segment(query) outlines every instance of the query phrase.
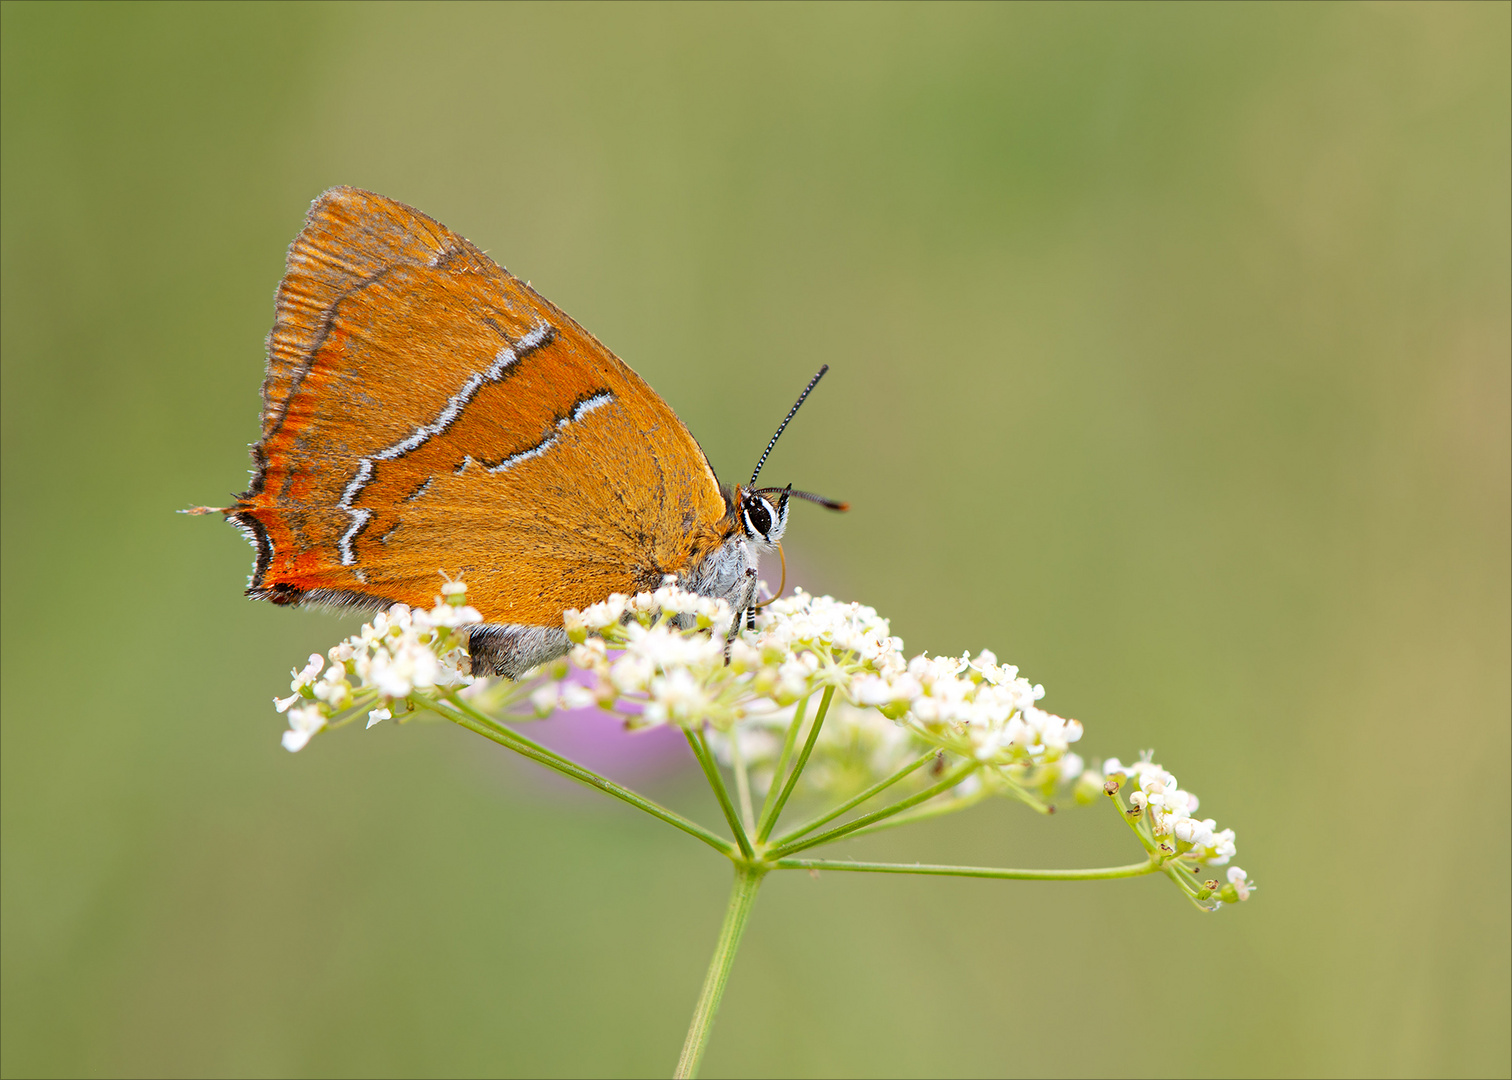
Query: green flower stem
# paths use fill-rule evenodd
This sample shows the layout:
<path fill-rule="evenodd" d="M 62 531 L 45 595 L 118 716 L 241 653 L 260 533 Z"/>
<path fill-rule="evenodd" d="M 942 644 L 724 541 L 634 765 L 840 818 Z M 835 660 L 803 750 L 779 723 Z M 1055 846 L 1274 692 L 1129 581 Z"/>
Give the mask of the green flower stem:
<path fill-rule="evenodd" d="M 793 719 L 788 728 L 780 754 L 761 811 L 756 832 L 757 842 L 765 843 L 775 822 L 772 812 L 777 800 L 798 733 L 803 726 L 809 698 L 805 697 L 797 705 Z"/>
<path fill-rule="evenodd" d="M 1194 881 L 1189 880 L 1183 869 L 1175 860 L 1162 864 L 1161 869 L 1182 891 L 1190 899 L 1195 899 L 1197 891 Z"/>
<path fill-rule="evenodd" d="M 747 835 L 754 835 L 756 826 L 747 767 L 744 760 L 737 731 L 731 730 L 729 737 L 729 744 L 732 770 L 735 777 L 737 793 L 742 821 Z"/>
<path fill-rule="evenodd" d="M 788 833 L 774 841 L 774 845 L 779 847 L 813 831 L 865 802 L 907 776 L 936 757 L 939 751 L 933 749 L 916 760 L 904 766 L 888 777 L 872 786 L 825 814 Z"/>
<path fill-rule="evenodd" d="M 956 813 L 970 808 L 992 796 L 992 792 L 984 787 L 971 795 L 919 806 L 911 810 L 858 829 L 848 835 L 851 839 L 903 825 Z"/>
<path fill-rule="evenodd" d="M 627 803 L 701 840 L 728 857 L 735 854 L 734 845 L 699 825 L 660 805 L 542 747 L 511 729 L 465 707 L 453 708 L 442 702 L 432 701 L 427 706 L 443 717 L 545 766 Z"/>
<path fill-rule="evenodd" d="M 1005 774 L 1000 770 L 998 774 L 1002 781 L 1002 794 L 1007 797 L 1016 799 L 1036 813 L 1047 816 L 1055 812 L 1054 804 L 1049 804 L 1032 790 Z"/>
<path fill-rule="evenodd" d="M 800 850 L 836 841 L 860 830 L 878 821 L 883 820 L 928 800 L 952 788 L 980 766 L 980 762 L 968 761 L 949 773 L 937 783 L 905 799 L 817 835 L 773 848 L 767 855 L 768 859 L 779 858 Z"/>
<path fill-rule="evenodd" d="M 674 1075 L 677 1079 L 696 1077 L 732 966 L 735 955 L 761 882 L 768 868 L 747 863 L 736 863 L 735 879 L 722 927 Z"/>
<path fill-rule="evenodd" d="M 828 870 L 1030 880 L 1094 880 L 1128 878 L 1146 875 L 1161 870 L 1161 866 L 1153 860 L 1123 866 L 1086 869 L 1014 869 L 964 866 L 856 862 L 837 860 L 781 858 L 771 864 L 778 869 Z"/>
<path fill-rule="evenodd" d="M 744 858 L 750 861 L 754 856 L 754 851 L 749 838 L 732 803 L 727 789 L 701 730 L 684 729 L 685 736 L 707 779 L 711 786 Z"/>
<path fill-rule="evenodd" d="M 825 689 L 819 708 L 800 754 L 775 803 L 766 824 L 767 834 L 774 827 L 800 776 L 807 763 L 828 712 L 835 690 L 834 686 L 830 686 Z M 775 787 L 777 779 L 775 775 L 772 783 Z"/>
<path fill-rule="evenodd" d="M 554 768 L 552 762 L 596 776 L 592 771 L 539 743 L 496 718 L 484 713 L 473 706 L 454 691 L 448 690 L 443 693 L 451 707 L 471 719 L 490 728 L 532 752 L 526 756 Z M 600 776 L 605 783 L 614 783 Z"/>
<path fill-rule="evenodd" d="M 1209 906 L 1213 901 L 1214 894 L 1210 893 L 1205 898 L 1201 896 L 1205 890 L 1193 871 L 1181 866 L 1175 860 L 1164 864 L 1161 868 L 1182 891 L 1187 898 L 1199 911 L 1210 913 L 1216 908 Z"/>
<path fill-rule="evenodd" d="M 1110 800 L 1116 807 L 1125 823 L 1132 830 L 1152 859 L 1156 858 L 1158 853 L 1154 838 L 1149 833 L 1147 823 L 1148 814 L 1144 813 L 1134 816 L 1125 802 L 1122 795 L 1123 785 L 1120 785 L 1119 789 L 1111 793 Z"/>

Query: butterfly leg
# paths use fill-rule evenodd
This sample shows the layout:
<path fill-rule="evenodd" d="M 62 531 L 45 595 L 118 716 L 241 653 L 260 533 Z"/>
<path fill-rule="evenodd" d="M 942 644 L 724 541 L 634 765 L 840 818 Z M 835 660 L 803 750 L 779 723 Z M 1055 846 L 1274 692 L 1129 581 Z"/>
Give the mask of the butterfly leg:
<path fill-rule="evenodd" d="M 754 629 L 754 597 L 756 589 L 756 572 L 754 568 L 748 568 L 745 572 L 744 588 L 740 590 L 741 602 L 734 612 L 734 616 L 728 632 L 724 650 L 725 666 L 729 665 L 731 657 L 731 646 L 743 623 L 750 629 Z"/>
<path fill-rule="evenodd" d="M 756 594 L 758 590 L 757 573 L 754 567 L 746 569 L 747 586 L 744 610 L 737 619 L 737 626 L 743 617 L 746 630 L 755 630 Z"/>
<path fill-rule="evenodd" d="M 744 621 L 745 629 L 754 631 L 755 625 L 756 595 L 758 591 L 755 568 L 748 568 L 746 572 L 748 587 L 743 611 L 738 614 L 737 623 Z"/>

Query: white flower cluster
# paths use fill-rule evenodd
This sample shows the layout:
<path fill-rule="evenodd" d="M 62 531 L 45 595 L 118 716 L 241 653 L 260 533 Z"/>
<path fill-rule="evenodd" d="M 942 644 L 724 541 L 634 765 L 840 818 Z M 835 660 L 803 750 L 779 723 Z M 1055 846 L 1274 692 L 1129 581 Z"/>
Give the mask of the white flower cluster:
<path fill-rule="evenodd" d="M 975 659 L 920 656 L 903 663 L 900 656 L 889 657 L 879 674 L 857 679 L 851 690 L 851 699 L 860 704 L 877 706 L 890 715 L 896 715 L 924 738 L 958 754 L 990 765 L 1036 765 L 1058 761 L 1083 734 L 1082 724 L 1039 709 L 1034 703 L 1044 696 L 1044 688 L 1019 677 L 1017 666 L 998 664 L 995 655 L 984 649 Z"/>
<path fill-rule="evenodd" d="M 633 621 L 647 626 L 665 617 L 683 628 L 717 629 L 721 635 L 728 633 L 731 616 L 730 606 L 724 601 L 690 592 L 675 585 L 669 575 L 666 583 L 656 591 L 627 596 L 623 594 L 614 594 L 582 611 L 570 609 L 563 613 L 564 626 L 571 640 L 578 644 L 585 641 L 590 633 L 599 634 Z"/>
<path fill-rule="evenodd" d="M 669 583 L 653 593 L 630 597 L 616 595 L 581 612 L 569 610 L 563 618 L 570 638 L 577 643 L 570 656 L 572 664 L 594 676 L 591 688 L 563 687 L 555 697 L 546 689 L 534 698 L 539 710 L 577 706 L 589 700 L 624 712 L 634 727 L 673 723 L 692 727 L 708 722 L 720 731 L 750 717 L 767 717 L 828 685 L 848 696 L 855 678 L 877 674 L 901 648 L 901 641 L 890 636 L 887 623 L 870 608 L 802 594 L 772 603 L 757 616 L 755 632 L 728 638 L 733 613 L 725 601 L 699 596 Z"/>
<path fill-rule="evenodd" d="M 1134 787 L 1128 794 L 1129 807 L 1148 821 L 1151 834 L 1157 841 L 1174 840 L 1177 852 L 1182 859 L 1212 866 L 1225 866 L 1236 853 L 1234 829 L 1219 830 L 1214 818 L 1197 819 L 1198 799 L 1196 795 L 1180 788 L 1174 775 L 1149 759 L 1147 753 L 1140 760 L 1126 765 L 1115 758 L 1103 762 L 1102 775 L 1123 785 L 1127 780 Z M 1246 884 L 1244 872 L 1236 867 L 1229 871 L 1228 878 L 1232 884 L 1237 874 L 1239 899 L 1247 898 L 1250 886 Z"/>
<path fill-rule="evenodd" d="M 974 658 L 904 657 L 902 642 L 872 607 L 796 592 L 771 603 L 757 617 L 756 630 L 724 643 L 732 615 L 727 604 L 668 585 L 635 598 L 616 595 L 583 611 L 567 611 L 564 624 L 576 645 L 571 663 L 596 675 L 594 687 L 544 688 L 534 700 L 542 712 L 597 702 L 606 707 L 631 706 L 634 725 L 709 723 L 721 731 L 750 716 L 768 716 L 819 689 L 833 686 L 853 705 L 874 708 L 907 728 L 925 742 L 988 765 L 1035 765 L 1058 760 L 1082 734 L 1081 724 L 1043 711 L 1035 705 L 1045 692 L 985 651 Z"/>
<path fill-rule="evenodd" d="M 669 584 L 653 592 L 629 597 L 617 593 L 583 611 L 569 610 L 563 616 L 569 638 L 576 643 L 569 657 L 573 665 L 595 676 L 592 688 L 570 683 L 544 685 L 531 696 L 538 714 L 597 703 L 607 708 L 620 706 L 635 727 L 674 723 L 695 726 L 707 719 L 725 727 L 744 716 L 749 694 L 744 680 L 725 666 L 725 639 L 732 617 L 728 603 L 699 595 Z M 624 651 L 612 658 L 607 651 L 610 645 Z"/>
<path fill-rule="evenodd" d="M 329 650 L 330 667 L 319 654 L 312 654 L 303 670 L 292 672 L 291 696 L 274 700 L 277 711 L 288 714 L 290 729 L 283 734 L 283 746 L 290 751 L 300 750 L 337 715 L 354 707 L 370 706 L 368 726 L 392 717 L 394 704 L 416 692 L 441 687 L 464 686 L 472 682 L 467 655 L 455 628 L 482 621 L 477 611 L 465 605 L 466 586 L 460 582 L 447 582 L 431 611 L 413 610 L 401 603 L 378 615 L 354 635 Z"/>

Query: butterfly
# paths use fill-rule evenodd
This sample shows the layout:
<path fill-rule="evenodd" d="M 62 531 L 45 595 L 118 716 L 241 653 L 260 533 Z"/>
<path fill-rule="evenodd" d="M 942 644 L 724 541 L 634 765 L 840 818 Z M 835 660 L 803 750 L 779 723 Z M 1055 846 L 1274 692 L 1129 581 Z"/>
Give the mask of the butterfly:
<path fill-rule="evenodd" d="M 409 206 L 370 192 L 337 186 L 316 199 L 290 253 L 277 293 L 251 487 L 221 511 L 257 550 L 247 595 L 282 605 L 315 604 L 369 610 L 430 604 L 443 569 L 466 580 L 468 601 L 486 621 L 469 632 L 472 672 L 513 677 L 568 651 L 562 612 L 675 581 L 688 590 L 728 601 L 740 620 L 754 617 L 759 556 L 777 548 L 786 530 L 791 500 L 803 499 L 840 511 L 846 504 L 791 488 L 756 488 L 761 468 L 788 423 L 828 368 L 816 373 L 769 443 L 746 486 L 722 487 L 699 444 L 665 401 L 589 332 L 462 237 Z"/>

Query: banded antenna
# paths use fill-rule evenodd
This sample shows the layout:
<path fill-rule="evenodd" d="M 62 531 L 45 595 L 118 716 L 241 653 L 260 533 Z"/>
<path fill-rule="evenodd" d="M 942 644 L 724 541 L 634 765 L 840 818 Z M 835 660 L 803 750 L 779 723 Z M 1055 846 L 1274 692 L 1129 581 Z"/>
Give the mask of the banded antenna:
<path fill-rule="evenodd" d="M 753 471 L 749 487 L 754 488 L 758 477 L 765 462 L 788 424 L 793 418 L 807 397 L 828 370 L 829 365 L 825 363 L 810 381 L 776 431 Z M 794 493 L 802 495 L 806 496 L 806 493 Z"/>

